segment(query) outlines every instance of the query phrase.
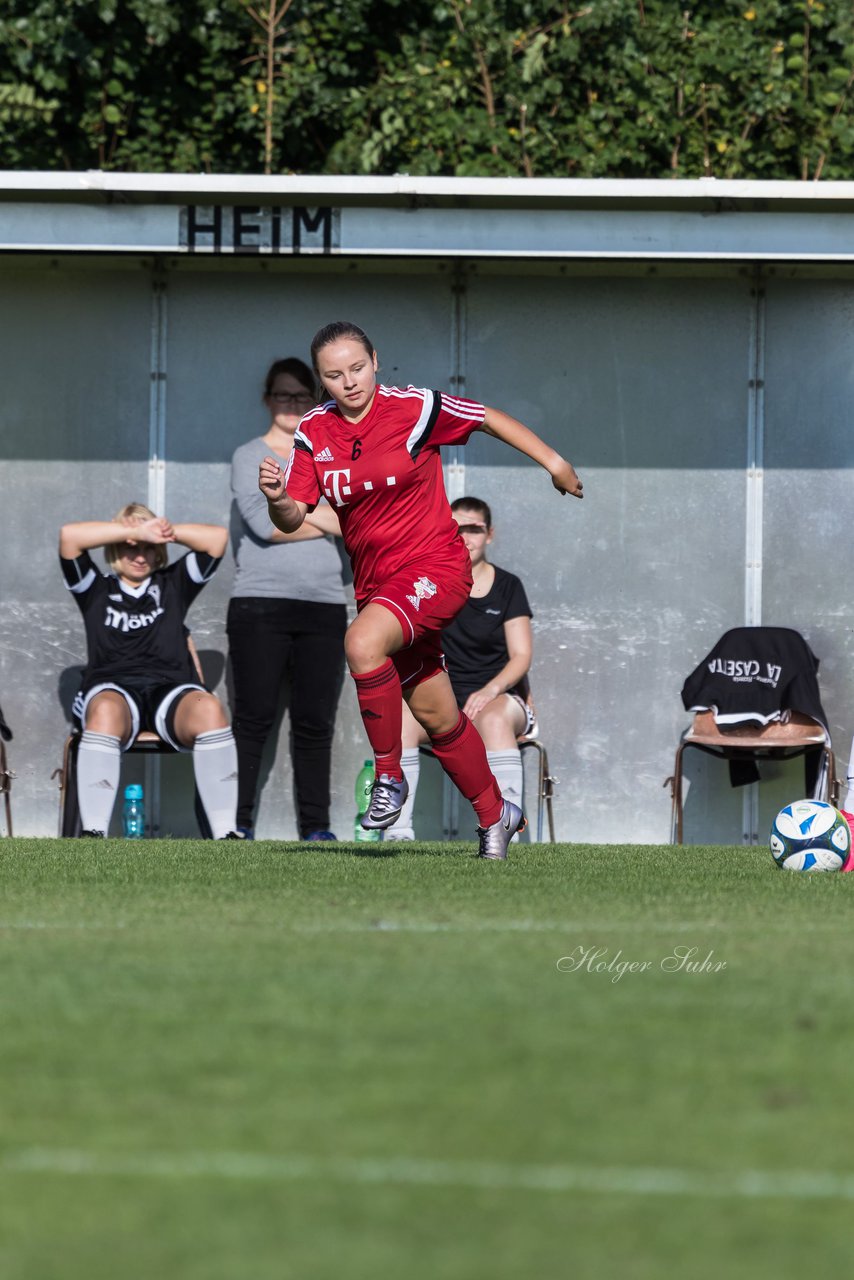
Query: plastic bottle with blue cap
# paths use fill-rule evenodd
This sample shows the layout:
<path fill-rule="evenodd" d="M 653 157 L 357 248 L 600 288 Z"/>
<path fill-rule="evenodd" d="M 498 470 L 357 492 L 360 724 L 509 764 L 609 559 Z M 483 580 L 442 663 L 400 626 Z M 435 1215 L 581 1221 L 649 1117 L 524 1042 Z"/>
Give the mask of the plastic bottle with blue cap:
<path fill-rule="evenodd" d="M 122 814 L 123 831 L 125 839 L 143 839 L 145 834 L 145 821 L 143 787 L 139 784 L 129 784 L 125 787 L 124 796 L 124 802 Z"/>

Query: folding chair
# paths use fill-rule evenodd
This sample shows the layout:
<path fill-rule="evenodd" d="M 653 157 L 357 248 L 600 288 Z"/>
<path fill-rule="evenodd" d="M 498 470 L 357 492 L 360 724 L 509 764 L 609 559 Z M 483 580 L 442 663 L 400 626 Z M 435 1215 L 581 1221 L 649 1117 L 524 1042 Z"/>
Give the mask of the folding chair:
<path fill-rule="evenodd" d="M 544 815 L 548 818 L 549 842 L 556 843 L 553 809 L 554 787 L 558 780 L 550 771 L 547 749 L 538 736 L 521 735 L 516 741 L 522 754 L 529 749 L 534 749 L 538 757 L 537 788 L 536 843 L 543 843 Z M 459 831 L 456 800 L 458 795 L 446 778 L 443 793 L 443 822 L 446 838 L 455 840 Z M 420 752 L 424 757 L 435 758 L 429 743 L 420 747 Z M 527 701 L 533 710 L 533 702 L 529 691 Z"/>
<path fill-rule="evenodd" d="M 695 713 L 692 725 L 683 735 L 677 748 L 673 775 L 670 779 L 672 803 L 672 823 L 671 840 L 678 845 L 683 844 L 684 828 L 683 801 L 683 755 L 686 748 L 694 747 L 728 761 L 782 760 L 804 755 L 811 751 L 820 753 L 821 763 L 817 798 L 826 799 L 835 805 L 838 798 L 838 783 L 835 777 L 835 759 L 826 731 L 818 722 L 799 713 L 792 713 L 788 723 L 775 722 L 766 726 L 736 727 L 724 732 L 716 725 L 713 711 Z"/>
<path fill-rule="evenodd" d="M 16 775 L 9 769 L 8 764 L 5 743 L 12 740 L 12 733 L 8 726 L 0 708 L 0 796 L 2 794 L 5 814 L 6 833 L 10 838 L 13 834 L 11 807 L 11 782 Z"/>
<path fill-rule="evenodd" d="M 75 727 L 68 735 L 64 743 L 62 765 L 52 776 L 59 779 L 59 836 L 64 837 L 76 837 L 80 835 L 81 825 L 77 796 L 76 769 L 78 752 L 81 734 Z M 138 753 L 162 755 L 175 753 L 171 745 L 153 731 L 142 730 L 122 754 Z M 210 838 L 211 833 L 206 814 L 196 790 L 194 798 L 194 811 L 203 838 Z M 199 657 L 191 636 L 188 632 L 187 643 L 199 683 L 206 687 Z"/>
<path fill-rule="evenodd" d="M 757 761 L 804 757 L 814 798 L 837 802 L 838 790 L 831 739 L 819 696 L 817 676 L 818 662 L 803 637 L 786 627 L 737 628 L 727 632 L 686 681 L 681 695 L 686 709 L 695 712 L 692 724 L 682 735 L 677 747 L 673 775 L 664 782 L 671 787 L 671 841 L 681 846 L 684 836 L 683 789 L 683 755 L 690 746 L 729 762 L 732 784 L 758 780 Z"/>

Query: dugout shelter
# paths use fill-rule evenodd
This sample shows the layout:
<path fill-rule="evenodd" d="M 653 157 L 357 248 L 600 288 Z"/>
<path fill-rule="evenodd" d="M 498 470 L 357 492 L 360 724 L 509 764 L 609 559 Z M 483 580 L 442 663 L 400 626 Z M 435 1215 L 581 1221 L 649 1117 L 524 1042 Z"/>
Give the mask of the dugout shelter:
<path fill-rule="evenodd" d="M 15 833 L 40 836 L 56 830 L 56 780 L 75 674 L 84 657 L 82 624 L 63 587 L 55 554 L 62 522 L 110 513 L 135 498 L 176 519 L 229 522 L 229 458 L 237 444 L 266 428 L 260 382 L 273 357 L 306 353 L 313 331 L 332 318 L 355 319 L 378 345 L 383 381 L 446 388 L 502 407 L 536 428 L 576 465 L 586 485 L 583 504 L 557 496 L 535 466 L 481 434 L 445 458 L 449 495 L 476 494 L 491 503 L 498 531 L 492 558 L 523 578 L 534 612 L 536 701 L 558 786 L 555 813 L 558 839 L 644 842 L 668 839 L 672 746 L 687 721 L 678 694 L 686 673 L 727 628 L 761 623 L 796 628 L 820 658 L 822 693 L 835 743 L 848 744 L 854 728 L 854 604 L 846 579 L 854 436 L 854 183 L 799 183 L 147 175 L 94 173 L 0 173 L 0 313 L 3 330 L 0 417 L 0 699 L 16 730 Z M 734 790 L 699 759 L 685 773 L 704 782 L 685 802 L 685 839 L 706 842 L 763 839 L 775 809 L 799 792 L 798 764 L 782 765 L 770 785 Z M 366 749 L 353 692 L 345 682 L 333 758 L 333 827 L 343 836 L 352 829 L 352 784 Z M 228 559 L 189 615 L 197 647 L 227 701 L 225 618 L 232 566 Z M 184 760 L 142 762 L 149 815 L 162 832 L 194 834 Z M 257 834 L 283 838 L 294 833 L 290 775 L 283 738 L 259 807 Z M 420 832 L 431 836 L 430 813 L 442 809 L 424 791 Z"/>

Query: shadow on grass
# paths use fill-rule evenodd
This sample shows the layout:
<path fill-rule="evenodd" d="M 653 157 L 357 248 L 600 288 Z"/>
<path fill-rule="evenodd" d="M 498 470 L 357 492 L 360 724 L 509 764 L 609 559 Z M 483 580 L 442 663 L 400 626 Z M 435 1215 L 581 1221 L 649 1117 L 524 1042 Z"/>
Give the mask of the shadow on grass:
<path fill-rule="evenodd" d="M 339 841 L 333 846 L 328 844 L 323 852 L 370 859 L 389 859 L 404 856 L 412 856 L 443 857 L 464 855 L 473 856 L 477 849 L 470 842 L 456 841 L 421 841 L 364 843 L 353 841 Z"/>
<path fill-rule="evenodd" d="M 347 842 L 339 841 L 337 851 L 358 857 L 369 858 L 392 858 L 398 856 L 398 851 L 395 847 L 396 842 L 391 842 L 387 845 L 383 842 Z"/>

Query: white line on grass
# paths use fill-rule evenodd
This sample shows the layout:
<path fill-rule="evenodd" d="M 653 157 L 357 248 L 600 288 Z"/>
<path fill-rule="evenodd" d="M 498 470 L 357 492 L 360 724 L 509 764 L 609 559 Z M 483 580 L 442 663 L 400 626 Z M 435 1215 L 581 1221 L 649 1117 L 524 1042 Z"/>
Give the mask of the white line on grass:
<path fill-rule="evenodd" d="M 568 932 L 590 934 L 598 929 L 603 932 L 680 933 L 696 933 L 701 930 L 725 930 L 733 935 L 745 930 L 754 938 L 759 927 L 755 918 L 742 921 L 701 919 L 686 921 L 676 921 L 639 919 L 599 920 L 593 918 L 576 920 L 525 920 L 415 921 L 378 919 L 373 920 L 328 922 L 313 924 L 292 923 L 284 926 L 288 931 L 303 934 L 322 934 L 387 932 L 436 933 L 520 932 L 543 933 Z M 824 918 L 813 922 L 798 922 L 798 932 L 827 932 L 828 920 Z M 780 930 L 791 932 L 791 921 L 770 919 L 761 923 L 762 933 Z"/>
<path fill-rule="evenodd" d="M 371 932 L 438 933 L 523 932 L 589 931 L 599 929 L 604 931 L 659 930 L 669 932 L 694 932 L 698 929 L 723 927 L 720 921 L 677 922 L 611 921 L 572 920 L 557 921 L 522 919 L 518 920 L 423 921 L 398 921 L 379 918 L 374 920 L 300 925 L 294 924 L 290 926 L 291 931 L 304 934 L 356 933 Z"/>
<path fill-rule="evenodd" d="M 264 1181 L 332 1180 L 347 1184 L 454 1187 L 502 1191 L 708 1197 L 723 1198 L 854 1200 L 854 1175 L 797 1171 L 701 1172 L 674 1168 L 537 1165 L 440 1160 L 281 1156 L 228 1152 L 110 1154 L 82 1150 L 30 1148 L 0 1156 L 0 1173 L 81 1176 L 165 1178 L 173 1179 L 206 1178 Z"/>
<path fill-rule="evenodd" d="M 23 920 L 21 921 L 0 921 L 0 931 L 7 930 L 50 930 L 61 931 L 76 930 L 80 931 L 85 930 L 110 931 L 127 928 L 125 921 L 96 922 L 76 921 L 41 921 Z"/>
<path fill-rule="evenodd" d="M 601 920 L 589 919 L 556 921 L 523 919 L 519 920 L 422 921 L 392 920 L 380 918 L 361 921 L 332 921 L 315 924 L 303 924 L 262 917 L 250 920 L 239 919 L 237 923 L 242 929 L 248 923 L 263 929 L 272 927 L 280 932 L 304 935 L 322 935 L 376 933 L 380 932 L 468 934 L 475 933 L 543 933 L 568 932 L 589 934 L 593 932 L 694 933 L 700 930 L 724 930 L 735 935 L 744 930 L 755 936 L 758 928 L 756 920 L 728 921 L 699 919 L 694 921 L 624 920 Z M 123 920 L 101 922 L 93 921 L 6 921 L 0 920 L 0 931 L 107 931 L 132 929 L 135 922 Z M 762 932 L 791 931 L 791 922 L 783 920 L 765 920 L 761 925 Z M 828 920 L 798 923 L 798 930 L 803 933 L 828 931 Z M 215 918 L 211 926 L 218 931 L 232 922 L 227 918 Z M 162 915 L 160 922 L 165 929 L 175 921 Z M 180 921 L 182 929 L 188 926 L 183 916 Z M 193 925 L 202 933 L 206 925 Z"/>
<path fill-rule="evenodd" d="M 632 931 L 695 932 L 699 929 L 716 929 L 724 927 L 723 922 L 703 920 L 689 922 L 625 921 L 599 921 L 583 920 L 551 921 L 524 919 L 518 920 L 424 921 L 391 920 L 379 918 L 365 921 L 346 921 L 303 924 L 262 919 L 250 922 L 265 927 L 271 924 L 283 932 L 307 935 L 324 935 L 344 933 L 373 933 L 380 932 L 461 934 L 495 932 L 545 933 L 594 930 L 627 932 Z M 1 921 L 0 930 L 87 931 L 106 931 L 129 928 L 127 921 L 102 922 L 68 921 Z M 219 930 L 224 922 L 217 918 L 213 926 Z M 733 929 L 732 921 L 725 926 Z M 756 925 L 751 921 L 751 931 Z"/>

